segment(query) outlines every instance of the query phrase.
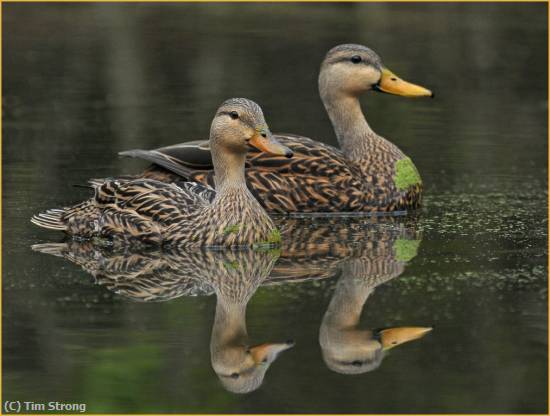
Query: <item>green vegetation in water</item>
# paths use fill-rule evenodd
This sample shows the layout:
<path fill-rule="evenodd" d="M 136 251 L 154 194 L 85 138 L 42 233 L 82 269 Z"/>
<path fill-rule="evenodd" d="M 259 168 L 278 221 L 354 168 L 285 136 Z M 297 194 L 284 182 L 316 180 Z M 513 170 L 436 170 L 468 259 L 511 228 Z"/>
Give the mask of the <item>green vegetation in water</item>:
<path fill-rule="evenodd" d="M 417 255 L 419 245 L 421 240 L 416 240 L 398 239 L 394 242 L 393 247 L 394 251 L 396 260 L 401 261 L 409 261 Z"/>
<path fill-rule="evenodd" d="M 227 235 L 233 233 L 238 233 L 239 229 L 240 231 L 241 225 L 239 224 L 235 224 L 225 227 L 223 231 L 224 235 Z"/>
<path fill-rule="evenodd" d="M 267 240 L 262 241 L 258 242 L 253 245 L 253 249 L 257 251 L 268 251 L 278 255 L 280 254 L 280 249 L 273 246 L 278 246 L 282 240 L 280 232 L 276 227 L 270 233 Z"/>
<path fill-rule="evenodd" d="M 275 247 L 271 244 L 259 243 L 257 243 L 253 245 L 253 251 L 258 252 L 265 252 L 269 254 L 274 258 L 276 258 L 280 257 L 281 253 L 281 249 L 279 247 Z"/>
<path fill-rule="evenodd" d="M 408 188 L 408 187 L 422 183 L 419 173 L 415 166 L 410 158 L 407 157 L 398 161 L 397 161 L 395 169 L 396 171 L 394 178 L 394 182 L 398 190 L 403 190 Z"/>

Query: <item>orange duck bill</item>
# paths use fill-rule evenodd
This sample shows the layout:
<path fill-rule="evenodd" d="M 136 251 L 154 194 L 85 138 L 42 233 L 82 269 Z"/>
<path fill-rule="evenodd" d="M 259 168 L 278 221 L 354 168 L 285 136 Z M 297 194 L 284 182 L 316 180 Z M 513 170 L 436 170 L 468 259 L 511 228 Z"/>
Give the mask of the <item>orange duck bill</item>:
<path fill-rule="evenodd" d="M 249 144 L 254 147 L 263 152 L 269 153 L 275 155 L 284 156 L 288 158 L 292 158 L 293 154 L 292 150 L 278 142 L 267 128 L 258 128 L 255 133 L 249 141 Z"/>

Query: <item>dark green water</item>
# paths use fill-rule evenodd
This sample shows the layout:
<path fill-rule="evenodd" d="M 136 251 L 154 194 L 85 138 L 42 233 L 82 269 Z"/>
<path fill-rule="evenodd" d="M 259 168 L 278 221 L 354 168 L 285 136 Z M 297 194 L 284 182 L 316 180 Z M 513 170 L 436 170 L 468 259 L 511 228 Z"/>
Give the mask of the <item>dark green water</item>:
<path fill-rule="evenodd" d="M 97 4 L 62 5 L 5 4 L 3 12 L 3 400 L 85 403 L 89 412 L 278 412 L 431 413 L 450 412 L 547 413 L 547 339 L 547 4 L 440 4 L 237 5 L 225 4 Z M 420 217 L 374 222 L 368 219 L 280 221 L 292 246 L 280 252 L 228 258 L 213 254 L 192 258 L 164 253 L 109 253 L 75 245 L 61 249 L 72 261 L 32 251 L 32 244 L 63 241 L 60 235 L 33 227 L 28 218 L 40 210 L 79 201 L 88 194 L 72 185 L 90 178 L 140 171 L 146 164 L 116 158 L 117 151 L 136 147 L 149 148 L 207 136 L 212 114 L 223 99 L 241 95 L 261 103 L 271 130 L 301 133 L 335 145 L 334 135 L 317 93 L 316 80 L 319 63 L 329 48 L 345 41 L 371 46 L 398 75 L 436 91 L 435 100 L 409 100 L 400 97 L 369 94 L 363 101 L 368 121 L 377 132 L 397 143 L 415 162 L 425 182 L 425 208 Z M 264 379 L 260 387 L 245 395 L 231 392 L 241 380 L 216 376 L 239 362 L 237 350 L 225 349 L 217 323 L 224 322 L 247 346 L 293 339 L 296 345 L 249 373 Z M 362 329 L 420 326 L 435 328 L 425 336 L 382 353 L 371 332 L 355 332 Z"/>

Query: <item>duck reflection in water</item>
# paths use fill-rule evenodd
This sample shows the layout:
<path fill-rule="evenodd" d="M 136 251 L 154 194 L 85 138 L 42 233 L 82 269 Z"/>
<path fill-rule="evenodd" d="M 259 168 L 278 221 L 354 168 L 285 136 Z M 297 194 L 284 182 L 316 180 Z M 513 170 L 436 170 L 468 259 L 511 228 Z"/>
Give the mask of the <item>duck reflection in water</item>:
<path fill-rule="evenodd" d="M 63 257 L 77 264 L 94 276 L 96 283 L 101 284 L 119 295 L 138 301 L 167 301 L 183 296 L 216 295 L 216 309 L 210 344 L 211 364 L 225 389 L 235 393 L 248 393 L 258 388 L 262 383 L 268 369 L 280 353 L 294 347 L 294 341 L 270 342 L 251 346 L 246 325 L 246 307 L 252 296 L 269 275 L 279 255 L 279 250 L 166 252 L 154 251 L 135 253 L 118 253 L 86 243 L 70 241 L 66 243 L 34 245 L 33 249 L 41 252 Z"/>
<path fill-rule="evenodd" d="M 339 280 L 330 303 L 321 323 L 319 341 L 325 363 L 333 371 L 344 374 L 359 374 L 374 370 L 380 366 L 387 350 L 406 342 L 421 338 L 433 328 L 427 327 L 396 327 L 379 330 L 373 329 L 359 329 L 358 326 L 362 310 L 367 300 L 377 286 L 382 284 L 401 274 L 403 270 L 403 262 L 394 260 L 389 256 L 384 264 L 380 258 L 376 265 L 364 259 L 351 259 L 342 264 L 342 275 Z M 379 270 L 376 266 L 383 266 Z"/>
<path fill-rule="evenodd" d="M 379 329 L 358 329 L 360 317 L 367 300 L 377 287 L 399 276 L 404 272 L 406 264 L 416 256 L 421 240 L 417 225 L 417 216 L 389 217 L 354 218 L 314 218 L 288 219 L 282 229 L 287 242 L 269 280 L 289 281 L 290 276 L 295 281 L 339 276 L 332 298 L 320 326 L 319 341 L 325 363 L 333 371 L 344 374 L 360 374 L 377 369 L 390 348 L 421 338 L 433 328 L 416 326 Z"/>
<path fill-rule="evenodd" d="M 294 346 L 294 341 L 266 343 L 250 347 L 246 324 L 246 308 L 249 301 L 258 288 L 269 275 L 278 256 L 272 253 L 252 252 L 233 253 L 230 261 L 224 260 L 224 270 L 212 277 L 218 280 L 213 286 L 217 296 L 216 310 L 210 345 L 212 367 L 227 390 L 236 393 L 247 393 L 255 390 L 262 384 L 266 371 L 280 353 Z"/>
<path fill-rule="evenodd" d="M 310 219 L 279 219 L 284 238 L 281 249 L 274 250 L 166 252 L 156 251 L 134 253 L 117 251 L 71 240 L 65 243 L 34 245 L 34 250 L 63 257 L 81 266 L 94 277 L 97 283 L 120 295 L 139 301 L 167 301 L 181 296 L 216 295 L 216 312 L 210 341 L 211 364 L 225 389 L 237 393 L 252 392 L 261 385 L 269 367 L 281 353 L 295 344 L 291 341 L 254 344 L 249 341 L 246 324 L 246 310 L 248 302 L 261 285 L 285 284 L 338 277 L 336 288 L 320 326 L 319 341 L 325 363 L 331 370 L 346 374 L 360 374 L 379 367 L 387 349 L 420 338 L 430 331 L 430 327 L 404 327 L 379 330 L 357 328 L 363 307 L 376 287 L 402 274 L 406 265 L 416 254 L 420 239 L 414 218 Z"/>

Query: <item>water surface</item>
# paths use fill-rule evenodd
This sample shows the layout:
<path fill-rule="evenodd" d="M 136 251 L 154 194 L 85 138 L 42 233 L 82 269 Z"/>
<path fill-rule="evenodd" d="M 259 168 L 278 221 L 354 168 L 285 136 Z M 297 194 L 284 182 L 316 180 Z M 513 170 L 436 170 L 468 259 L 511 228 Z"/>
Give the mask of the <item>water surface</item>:
<path fill-rule="evenodd" d="M 547 412 L 547 12 L 545 4 L 353 4 L 330 5 L 200 4 L 9 4 L 3 6 L 3 308 L 3 399 L 12 400 L 83 402 L 89 412 L 291 412 L 418 413 Z M 32 226 L 28 218 L 42 209 L 76 202 L 88 196 L 87 191 L 73 186 L 92 178 L 140 171 L 146 164 L 115 157 L 118 151 L 135 147 L 148 148 L 206 137 L 214 110 L 227 97 L 244 96 L 261 103 L 272 131 L 300 133 L 335 145 L 335 137 L 316 92 L 318 64 L 329 48 L 344 41 L 370 45 L 397 75 L 436 91 L 435 100 L 409 100 L 400 97 L 370 94 L 363 101 L 365 113 L 374 130 L 395 142 L 414 160 L 425 182 L 425 208 L 419 217 L 392 219 L 279 220 L 290 236 L 282 251 L 227 259 L 211 253 L 199 259 L 168 253 L 116 253 L 75 245 L 48 247 L 61 258 L 31 250 L 33 244 L 62 243 L 62 236 Z M 281 352 L 253 371 L 245 389 L 235 385 L 245 379 L 219 376 L 241 364 L 242 349 L 224 350 L 219 322 L 230 322 L 238 345 L 280 344 Z M 421 338 L 384 349 L 379 330 L 398 327 L 434 327 Z M 342 317 L 349 317 L 350 331 L 342 331 Z M 234 286 L 221 284 L 223 275 L 231 275 Z M 198 260 L 204 268 L 190 268 Z"/>

